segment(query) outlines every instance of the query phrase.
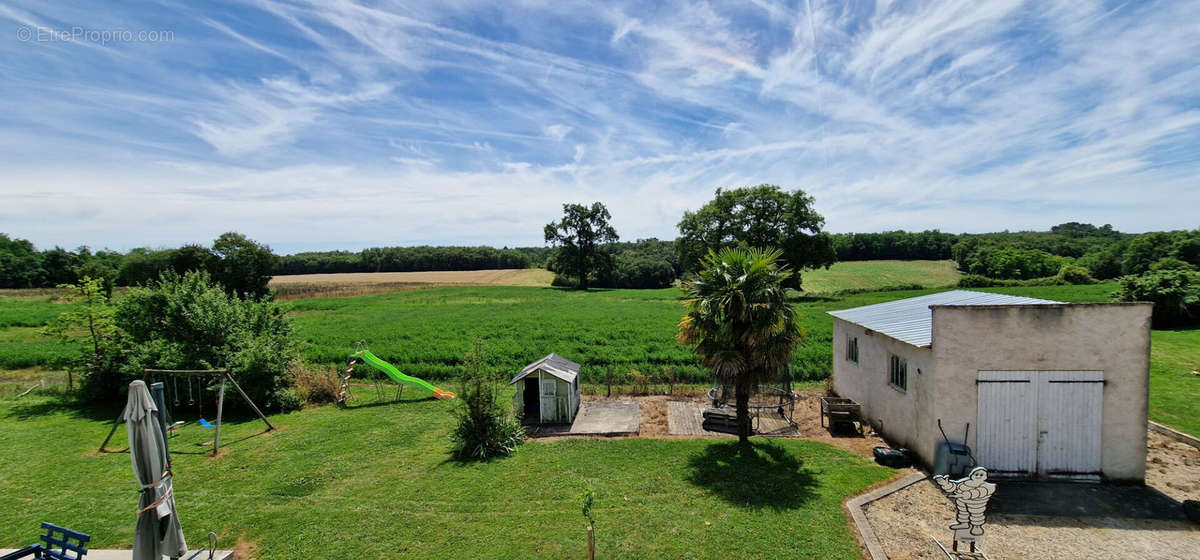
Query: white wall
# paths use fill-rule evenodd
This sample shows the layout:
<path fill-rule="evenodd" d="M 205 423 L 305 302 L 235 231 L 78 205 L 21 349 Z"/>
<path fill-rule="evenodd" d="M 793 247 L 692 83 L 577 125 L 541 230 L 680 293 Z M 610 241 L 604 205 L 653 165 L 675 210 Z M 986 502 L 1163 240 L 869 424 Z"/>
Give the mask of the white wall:
<path fill-rule="evenodd" d="M 864 416 L 893 446 L 910 448 L 925 456 L 932 456 L 932 443 L 921 437 L 929 421 L 921 412 L 931 406 L 930 397 L 934 378 L 932 352 L 928 349 L 916 347 L 835 317 L 833 338 L 834 390 L 840 396 L 852 399 L 862 405 Z M 902 392 L 891 385 L 889 367 L 891 353 L 908 360 L 907 390 Z M 858 336 L 859 358 L 857 365 L 846 359 L 847 336 Z"/>
<path fill-rule="evenodd" d="M 979 370 L 1098 370 L 1104 372 L 1102 455 L 1101 466 L 1106 479 L 1142 481 L 1145 475 L 1151 304 L 1112 303 L 1015 306 L 933 306 L 933 351 L 938 377 L 937 397 L 929 416 L 941 418 L 951 438 L 961 437 L 963 426 L 969 421 L 973 429 L 967 443 L 974 448 L 977 422 L 977 378 Z M 936 424 L 931 433 L 927 428 L 917 437 L 937 442 Z"/>

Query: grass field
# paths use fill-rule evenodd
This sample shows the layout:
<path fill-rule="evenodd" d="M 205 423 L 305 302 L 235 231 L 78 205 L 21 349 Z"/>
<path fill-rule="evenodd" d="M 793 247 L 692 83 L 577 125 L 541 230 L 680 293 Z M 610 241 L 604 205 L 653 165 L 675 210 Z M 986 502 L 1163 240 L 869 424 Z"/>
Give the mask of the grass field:
<path fill-rule="evenodd" d="M 358 273 L 290 275 L 273 277 L 269 286 L 276 290 L 277 299 L 284 300 L 318 297 L 339 297 L 408 290 L 447 285 L 536 286 L 549 286 L 554 276 L 550 271 L 543 269 L 499 269 L 495 270 Z"/>
<path fill-rule="evenodd" d="M 227 454 L 216 460 L 204 457 L 202 444 L 212 433 L 193 424 L 172 441 L 177 502 L 188 543 L 200 547 L 207 531 L 217 531 L 224 548 L 239 542 L 260 558 L 352 558 L 560 558 L 583 557 L 586 543 L 578 496 L 587 485 L 594 486 L 598 558 L 728 558 L 732 550 L 744 558 L 859 558 L 859 550 L 841 507 L 842 500 L 895 473 L 840 450 L 817 442 L 758 440 L 755 457 L 737 457 L 728 440 L 576 440 L 526 443 L 510 458 L 472 465 L 450 461 L 447 454 L 452 402 L 423 400 L 347 409 L 325 407 L 272 417 L 281 430 L 254 438 L 263 425 L 250 421 L 226 425 Z M 40 521 L 47 520 L 90 533 L 96 548 L 130 546 L 137 493 L 127 452 L 95 454 L 116 409 L 66 407 L 55 400 L 35 396 L 21 400 L 0 399 L 0 445 L 14 458 L 0 466 L 0 547 L 15 547 L 35 541 Z M 120 430 L 113 449 L 122 449 L 125 432 Z"/>
<path fill-rule="evenodd" d="M 804 291 L 813 294 L 830 294 L 847 290 L 861 291 L 876 290 L 897 286 L 908 286 L 917 285 L 928 288 L 942 287 L 955 285 L 961 276 L 953 261 L 913 261 L 881 260 L 879 261 L 858 261 L 838 262 L 828 269 L 804 271 L 802 277 Z"/>
<path fill-rule="evenodd" d="M 673 340 L 682 311 L 678 290 L 598 290 L 587 293 L 551 288 L 491 286 L 456 286 L 353 297 L 308 299 L 290 302 L 298 334 L 306 343 L 303 357 L 314 364 L 341 364 L 358 340 L 366 340 L 374 352 L 412 375 L 438 380 L 456 374 L 460 360 L 474 336 L 485 340 L 491 348 L 497 369 L 511 372 L 553 350 L 584 364 L 584 381 L 599 383 L 605 370 L 611 367 L 623 383 L 633 369 L 660 378 L 669 367 L 681 381 L 701 382 L 707 378 L 690 351 Z M 1200 368 L 1200 331 L 1153 331 L 1150 417 L 1193 433 L 1200 432 L 1200 377 L 1189 373 Z M 77 350 L 40 336 L 35 328 L 64 309 L 48 296 L 0 299 L 0 336 L 0 369 L 10 370 L 44 366 Z M 842 296 L 804 296 L 794 300 L 809 338 L 793 357 L 793 374 L 800 379 L 824 379 L 831 369 L 832 322 L 826 311 L 921 295 L 934 290 L 865 292 Z M 1111 285 L 988 288 L 993 291 L 1064 301 L 1106 301 L 1115 287 Z M 29 387 L 29 372 L 5 383 L 0 373 L 0 395 Z"/>

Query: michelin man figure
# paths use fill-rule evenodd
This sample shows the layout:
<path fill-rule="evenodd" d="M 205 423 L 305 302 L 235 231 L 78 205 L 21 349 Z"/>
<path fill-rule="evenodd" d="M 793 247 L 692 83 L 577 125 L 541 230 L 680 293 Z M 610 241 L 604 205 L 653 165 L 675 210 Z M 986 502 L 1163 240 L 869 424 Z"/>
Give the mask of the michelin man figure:
<path fill-rule="evenodd" d="M 985 511 L 987 503 L 996 490 L 996 485 L 987 481 L 987 471 L 982 467 L 976 467 L 965 478 L 953 481 L 946 475 L 940 475 L 933 477 L 933 481 L 954 500 L 956 508 L 956 523 L 948 527 L 956 531 L 956 535 L 962 534 L 961 531 L 968 530 L 970 536 L 977 538 L 984 534 L 983 525 L 985 521 Z"/>

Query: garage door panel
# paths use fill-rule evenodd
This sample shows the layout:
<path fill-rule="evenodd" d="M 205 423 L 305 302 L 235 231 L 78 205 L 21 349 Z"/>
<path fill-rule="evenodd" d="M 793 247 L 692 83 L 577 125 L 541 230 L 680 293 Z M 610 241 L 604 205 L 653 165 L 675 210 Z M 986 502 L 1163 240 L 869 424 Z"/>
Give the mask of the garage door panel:
<path fill-rule="evenodd" d="M 1103 373 L 1096 371 L 1041 371 L 1037 390 L 1039 405 L 1039 435 L 1038 470 L 1040 474 L 1048 476 L 1097 475 L 1101 472 L 1103 385 Z"/>
<path fill-rule="evenodd" d="M 976 456 L 981 466 L 996 474 L 1022 474 L 1036 472 L 1037 458 L 1037 406 L 1036 389 L 1032 372 L 1024 371 L 980 371 L 978 379 L 978 428 Z"/>

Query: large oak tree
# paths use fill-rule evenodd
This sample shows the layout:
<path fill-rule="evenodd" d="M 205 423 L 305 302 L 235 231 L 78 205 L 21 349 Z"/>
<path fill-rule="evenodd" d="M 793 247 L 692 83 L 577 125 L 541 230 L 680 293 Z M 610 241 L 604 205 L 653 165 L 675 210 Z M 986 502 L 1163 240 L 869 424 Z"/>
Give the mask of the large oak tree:
<path fill-rule="evenodd" d="M 821 230 L 825 220 L 813 207 L 813 198 L 801 190 L 786 191 L 775 185 L 764 184 L 756 186 L 726 190 L 717 189 L 715 198 L 695 212 L 687 211 L 678 225 L 680 233 L 677 243 L 681 265 L 687 273 L 699 270 L 702 258 L 710 252 L 729 247 L 775 247 L 781 252 L 781 259 L 789 265 L 794 274 L 787 280 L 787 287 L 799 289 L 801 284 L 800 270 L 831 266 L 837 259 L 831 235 Z"/>
<path fill-rule="evenodd" d="M 578 204 L 563 204 L 564 215 L 561 221 L 548 224 L 544 228 L 545 241 L 559 248 L 552 258 L 553 270 L 577 277 L 579 288 L 586 290 L 588 286 L 588 277 L 593 271 L 602 270 L 611 265 L 611 256 L 599 248 L 604 244 L 618 241 L 618 236 L 615 230 L 607 221 L 612 218 L 606 207 L 600 202 L 595 202 L 589 207 Z"/>

